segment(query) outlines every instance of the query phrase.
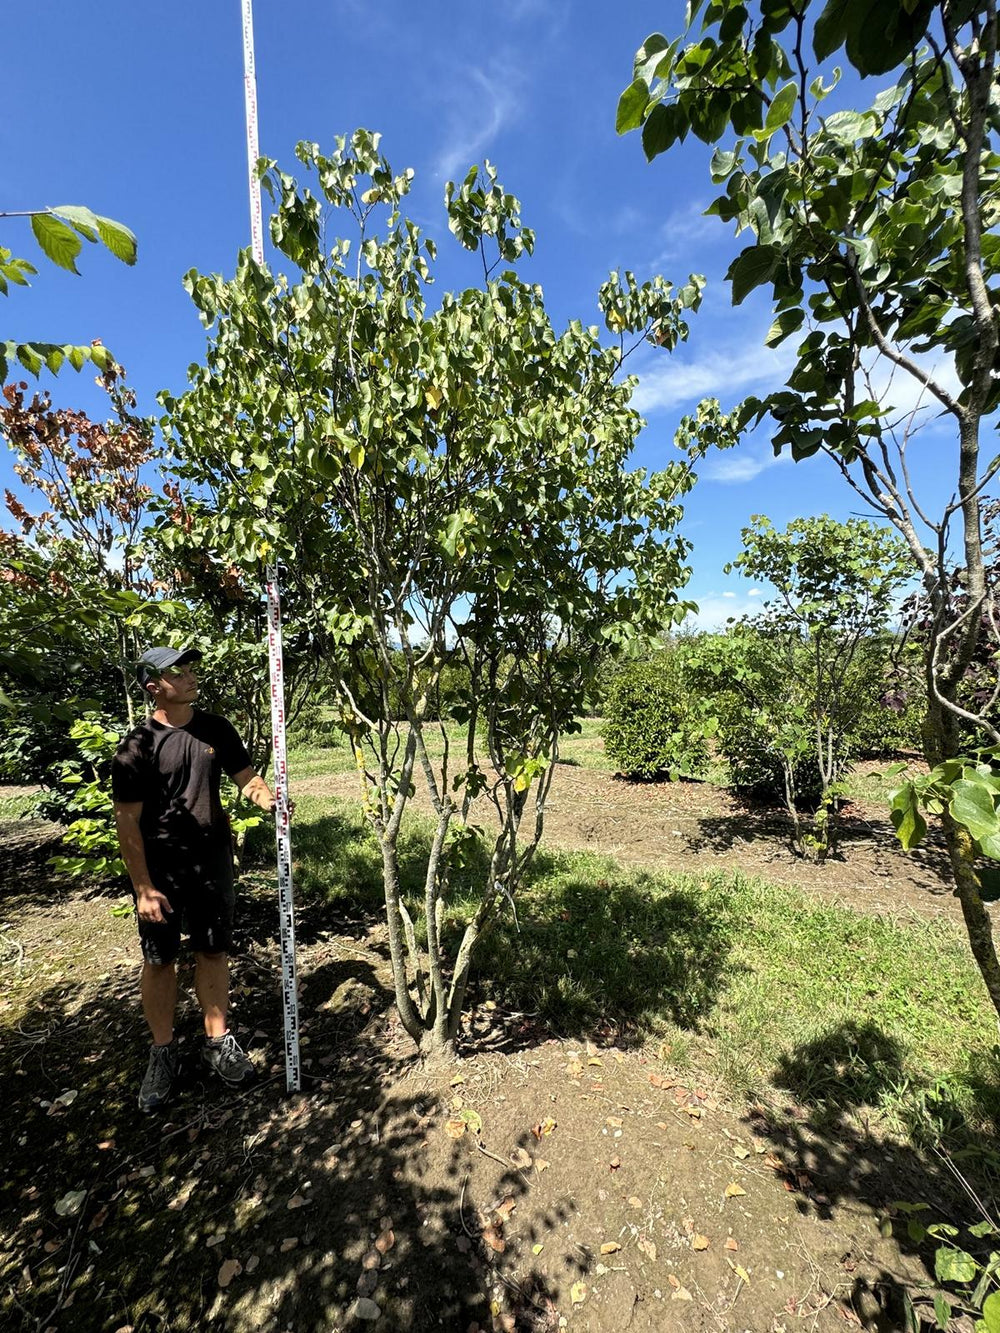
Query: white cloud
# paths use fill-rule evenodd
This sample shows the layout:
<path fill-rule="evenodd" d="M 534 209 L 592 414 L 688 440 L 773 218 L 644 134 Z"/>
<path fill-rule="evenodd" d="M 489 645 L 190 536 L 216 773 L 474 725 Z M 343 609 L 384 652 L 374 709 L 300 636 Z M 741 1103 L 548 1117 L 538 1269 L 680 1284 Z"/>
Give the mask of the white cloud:
<path fill-rule="evenodd" d="M 717 397 L 731 403 L 756 385 L 762 388 L 777 387 L 784 382 L 794 363 L 794 351 L 785 346 L 773 350 L 761 347 L 758 339 L 751 337 L 741 343 L 742 350 L 730 349 L 715 350 L 696 360 L 683 362 L 677 352 L 648 371 L 637 370 L 640 380 L 631 403 L 643 415 L 693 404 L 706 396 Z"/>
<path fill-rule="evenodd" d="M 752 480 L 772 467 L 792 461 L 788 453 L 776 457 L 770 449 L 756 448 L 745 442 L 727 453 L 711 456 L 699 467 L 699 474 L 704 480 L 730 484 L 741 484 Z"/>
<path fill-rule="evenodd" d="M 748 590 L 747 597 L 755 597 L 763 595 L 763 590 L 755 587 Z"/>
<path fill-rule="evenodd" d="M 513 66 L 498 59 L 489 68 L 473 67 L 468 70 L 465 85 L 454 101 L 446 118 L 446 141 L 439 151 L 433 165 L 433 173 L 440 179 L 462 179 L 471 165 L 480 160 L 486 150 L 501 132 L 516 119 L 520 102 L 518 92 L 522 76 Z"/>
<path fill-rule="evenodd" d="M 890 414 L 892 420 L 905 422 L 916 414 L 916 422 L 924 424 L 944 410 L 938 398 L 923 386 L 915 377 L 880 357 L 869 373 L 869 384 L 875 398 Z M 963 389 L 952 360 L 934 364 L 926 357 L 914 357 L 920 367 L 934 379 L 937 384 L 953 397 L 957 397 Z"/>
<path fill-rule="evenodd" d="M 696 262 L 692 257 L 699 249 L 727 243 L 727 236 L 723 229 L 711 225 L 716 219 L 706 219 L 704 213 L 707 203 L 699 199 L 673 211 L 661 226 L 659 232 L 659 248 L 647 266 L 653 272 L 659 272 L 667 265 L 681 259 L 689 267 Z"/>
<path fill-rule="evenodd" d="M 760 608 L 747 600 L 746 595 L 740 596 L 731 592 L 717 593 L 713 592 L 702 596 L 690 594 L 698 606 L 698 611 L 687 616 L 683 623 L 683 628 L 711 631 L 725 629 L 727 620 L 754 613 Z"/>

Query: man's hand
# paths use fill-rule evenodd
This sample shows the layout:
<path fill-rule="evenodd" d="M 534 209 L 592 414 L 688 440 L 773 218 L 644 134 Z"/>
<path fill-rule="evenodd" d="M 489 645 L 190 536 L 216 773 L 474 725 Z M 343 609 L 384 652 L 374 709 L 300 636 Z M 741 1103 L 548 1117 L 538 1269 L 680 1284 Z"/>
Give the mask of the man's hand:
<path fill-rule="evenodd" d="M 260 775 L 250 767 L 233 775 L 233 780 L 243 796 L 267 813 L 277 814 L 277 798 Z M 295 805 L 290 799 L 288 805 L 289 818 L 294 813 Z"/>
<path fill-rule="evenodd" d="M 137 890 L 137 913 L 140 920 L 149 923 L 164 923 L 167 915 L 173 914 L 169 901 L 165 895 L 151 886 Z"/>

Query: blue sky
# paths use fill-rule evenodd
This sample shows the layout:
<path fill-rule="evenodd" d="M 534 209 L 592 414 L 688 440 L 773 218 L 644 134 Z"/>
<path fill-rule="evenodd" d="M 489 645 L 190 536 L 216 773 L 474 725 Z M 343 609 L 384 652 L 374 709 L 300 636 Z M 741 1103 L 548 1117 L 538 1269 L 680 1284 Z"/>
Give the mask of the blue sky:
<path fill-rule="evenodd" d="M 719 396 L 725 406 L 779 383 L 790 352 L 768 353 L 761 344 L 771 318 L 761 302 L 732 309 L 722 274 L 743 242 L 702 210 L 713 196 L 706 147 L 692 140 L 648 167 L 637 134 L 616 138 L 613 121 L 618 94 L 631 77 L 631 56 L 647 34 L 677 19 L 681 5 L 638 1 L 618 7 L 587 0 L 506 0 L 498 5 L 357 0 L 256 0 L 255 17 L 261 151 L 294 171 L 293 144 L 304 137 L 332 147 L 333 137 L 361 125 L 383 132 L 383 148 L 396 169 L 416 169 L 410 213 L 439 243 L 439 290 L 476 282 L 475 264 L 447 234 L 442 205 L 443 183 L 486 155 L 497 165 L 504 185 L 522 199 L 524 221 L 538 232 L 536 252 L 523 271 L 543 286 L 553 322 L 597 322 L 596 291 L 611 267 L 630 267 L 641 280 L 658 271 L 677 282 L 698 271 L 710 281 L 702 312 L 693 319 L 690 342 L 672 356 L 650 347 L 629 363 L 642 378 L 637 403 L 648 420 L 635 461 L 652 468 L 670 461 L 675 423 L 705 395 Z M 0 67 L 7 114 L 0 125 L 4 177 L 0 206 L 13 209 L 78 202 L 129 224 L 139 237 L 140 262 L 129 270 L 96 247 L 85 247 L 78 278 L 40 262 L 36 283 L 0 302 L 4 336 L 80 342 L 99 336 L 125 365 L 145 411 L 154 411 L 156 390 L 183 388 L 187 365 L 202 356 L 205 336 L 180 280 L 188 268 L 229 273 L 248 236 L 240 0 L 153 5 L 107 0 L 99 9 L 55 4 L 12 7 L 6 15 Z M 774 462 L 763 435 L 703 464 L 683 528 L 694 544 L 691 595 L 701 604 L 704 624 L 758 604 L 744 580 L 724 576 L 722 566 L 740 549 L 740 528 L 757 512 L 781 526 L 796 516 L 825 512 L 843 518 L 863 508 L 826 461 Z M 91 375 L 67 372 L 44 381 L 58 404 L 101 410 Z M 35 260 L 34 244 L 24 220 L 0 220 L 0 243 Z M 946 439 L 927 432 L 928 457 L 917 469 L 932 487 Z M 0 485 L 10 479 L 9 460 L 1 458 Z"/>

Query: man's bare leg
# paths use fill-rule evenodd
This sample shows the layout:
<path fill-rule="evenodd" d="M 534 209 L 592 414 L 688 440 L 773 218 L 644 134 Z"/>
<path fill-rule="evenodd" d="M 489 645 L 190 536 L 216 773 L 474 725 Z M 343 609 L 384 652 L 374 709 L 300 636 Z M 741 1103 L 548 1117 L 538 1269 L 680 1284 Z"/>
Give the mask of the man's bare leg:
<path fill-rule="evenodd" d="M 175 963 L 153 964 L 144 961 L 141 979 L 141 993 L 143 1012 L 152 1035 L 153 1043 L 158 1046 L 165 1046 L 171 1042 L 173 1035 L 173 1026 L 177 995 L 177 980 Z"/>
<path fill-rule="evenodd" d="M 228 956 L 224 953 L 214 954 L 196 953 L 195 991 L 203 1013 L 205 1034 L 209 1038 L 220 1038 L 226 1033 L 229 995 L 229 979 Z"/>

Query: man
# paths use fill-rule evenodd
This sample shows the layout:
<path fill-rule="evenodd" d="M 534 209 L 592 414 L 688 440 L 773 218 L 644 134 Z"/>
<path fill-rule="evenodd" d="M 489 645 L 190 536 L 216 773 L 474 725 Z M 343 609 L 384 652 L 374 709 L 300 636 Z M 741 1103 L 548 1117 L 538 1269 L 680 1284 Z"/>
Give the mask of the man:
<path fill-rule="evenodd" d="M 141 988 L 143 1012 L 152 1034 L 152 1046 L 138 1101 L 141 1111 L 154 1111 L 169 1101 L 179 1069 L 173 1025 L 177 994 L 176 961 L 183 932 L 189 935 L 196 961 L 195 988 L 204 1019 L 203 1061 L 229 1085 L 243 1085 L 253 1077 L 254 1067 L 227 1028 L 229 988 L 228 955 L 231 950 L 235 891 L 230 828 L 220 800 L 221 773 L 226 772 L 243 794 L 266 812 L 273 812 L 277 799 L 253 767 L 250 756 L 232 725 L 226 719 L 195 709 L 198 687 L 194 664 L 203 656 L 198 650 L 154 647 L 142 655 L 136 677 L 153 702 L 153 712 L 122 741 L 112 765 L 112 790 L 121 853 L 133 885 L 143 957 Z"/>

